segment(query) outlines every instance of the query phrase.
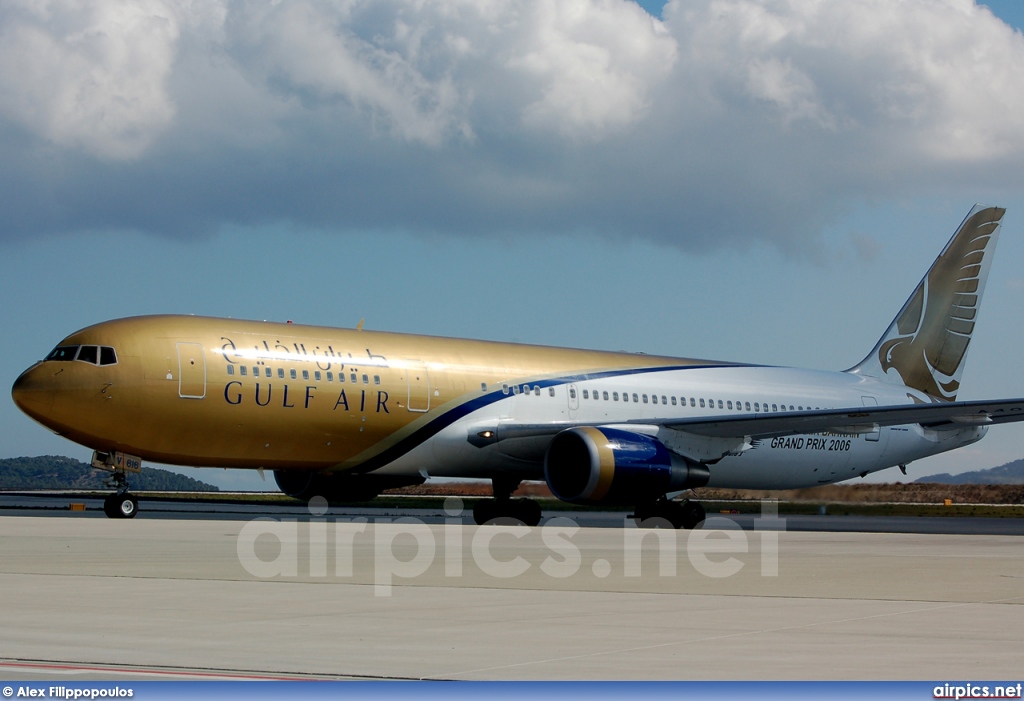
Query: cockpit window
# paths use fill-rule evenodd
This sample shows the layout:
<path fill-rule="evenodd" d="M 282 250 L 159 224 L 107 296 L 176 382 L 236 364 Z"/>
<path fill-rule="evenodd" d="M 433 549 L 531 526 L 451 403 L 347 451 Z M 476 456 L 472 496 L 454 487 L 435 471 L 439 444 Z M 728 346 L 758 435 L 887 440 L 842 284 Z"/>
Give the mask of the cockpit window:
<path fill-rule="evenodd" d="M 84 345 L 80 347 L 76 360 L 92 364 L 97 364 L 98 358 L 98 347 L 96 346 Z"/>
<path fill-rule="evenodd" d="M 76 345 L 71 346 L 57 346 L 46 358 L 47 361 L 69 361 L 73 360 L 79 347 Z"/>
<path fill-rule="evenodd" d="M 107 346 L 81 345 L 69 345 L 55 347 L 44 360 L 51 361 L 69 361 L 76 360 L 91 364 L 104 366 L 118 364 L 115 348 Z"/>

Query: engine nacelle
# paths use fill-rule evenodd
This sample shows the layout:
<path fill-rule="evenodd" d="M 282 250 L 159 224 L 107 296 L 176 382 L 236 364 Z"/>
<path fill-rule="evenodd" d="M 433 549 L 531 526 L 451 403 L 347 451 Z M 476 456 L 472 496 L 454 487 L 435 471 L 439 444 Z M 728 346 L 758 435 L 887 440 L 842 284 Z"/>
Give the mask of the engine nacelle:
<path fill-rule="evenodd" d="M 386 489 L 392 489 L 424 482 L 424 478 L 417 476 L 413 477 L 376 475 L 335 475 L 307 470 L 274 470 L 275 481 L 282 492 L 291 497 L 307 501 L 315 496 L 322 496 L 330 502 L 359 502 L 373 499 Z"/>
<path fill-rule="evenodd" d="M 667 493 L 706 485 L 710 477 L 707 467 L 690 461 L 669 451 L 658 439 L 646 435 L 608 427 L 577 427 L 560 432 L 551 442 L 545 456 L 545 476 L 549 487 L 555 496 L 565 501 L 583 504 L 612 504 L 633 505 L 659 498 Z"/>

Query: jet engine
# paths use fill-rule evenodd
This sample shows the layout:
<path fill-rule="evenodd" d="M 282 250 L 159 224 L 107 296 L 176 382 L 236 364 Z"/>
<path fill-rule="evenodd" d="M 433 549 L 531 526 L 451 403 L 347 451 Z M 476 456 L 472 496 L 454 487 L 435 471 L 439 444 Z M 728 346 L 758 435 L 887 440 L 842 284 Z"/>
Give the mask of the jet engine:
<path fill-rule="evenodd" d="M 333 474 L 307 470 L 279 470 L 274 470 L 274 477 L 279 489 L 288 496 L 307 501 L 315 496 L 322 496 L 330 502 L 351 502 L 368 501 L 379 495 L 381 491 L 425 482 L 422 477 L 410 477 L 402 476 Z"/>
<path fill-rule="evenodd" d="M 547 483 L 553 494 L 564 501 L 585 504 L 614 504 L 631 505 L 655 500 L 670 492 L 705 486 L 710 477 L 707 467 L 672 453 L 655 437 L 609 427 L 576 427 L 557 434 L 547 449 L 544 466 Z"/>

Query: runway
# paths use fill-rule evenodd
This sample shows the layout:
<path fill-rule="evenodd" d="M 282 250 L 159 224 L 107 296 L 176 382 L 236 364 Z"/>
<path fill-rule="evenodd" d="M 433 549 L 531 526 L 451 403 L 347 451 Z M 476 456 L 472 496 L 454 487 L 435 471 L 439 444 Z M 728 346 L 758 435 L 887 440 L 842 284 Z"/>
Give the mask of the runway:
<path fill-rule="evenodd" d="M 794 532 L 765 520 L 749 531 L 716 529 L 688 532 L 579 527 L 569 521 L 523 530 L 462 525 L 459 518 L 431 525 L 412 518 L 394 522 L 282 516 L 254 520 L 209 518 L 112 520 L 87 514 L 52 516 L 0 516 L 0 677 L 15 679 L 316 678 L 395 679 L 828 679 L 1018 680 L 1024 652 L 1024 540 L 1017 536 Z"/>
<path fill-rule="evenodd" d="M 786 515 L 784 528 L 789 531 L 872 533 L 910 533 L 964 535 L 1024 535 L 1024 519 L 1011 516 L 1020 508 L 1010 506 L 1006 518 L 971 517 L 861 516 L 818 515 Z M 259 517 L 280 518 L 307 518 L 311 515 L 307 506 L 251 503 L 218 503 L 213 500 L 155 500 L 141 497 L 138 519 L 171 519 L 248 520 Z M 83 504 L 88 511 L 72 515 L 77 518 L 104 518 L 101 495 L 86 497 L 55 492 L 0 492 L 0 516 L 38 515 L 69 517 L 68 506 L 73 502 Z M 450 523 L 453 517 L 439 506 L 431 509 L 393 508 L 369 504 L 330 506 L 324 515 L 329 518 L 363 518 L 377 520 L 413 517 L 431 524 Z M 620 528 L 631 525 L 625 511 L 546 511 L 544 518 L 569 518 L 584 528 Z M 714 503 L 706 502 L 709 514 L 728 519 L 739 529 L 754 530 L 758 516 L 745 514 L 716 515 Z M 467 507 L 456 515 L 464 525 L 473 525 L 472 513 Z"/>

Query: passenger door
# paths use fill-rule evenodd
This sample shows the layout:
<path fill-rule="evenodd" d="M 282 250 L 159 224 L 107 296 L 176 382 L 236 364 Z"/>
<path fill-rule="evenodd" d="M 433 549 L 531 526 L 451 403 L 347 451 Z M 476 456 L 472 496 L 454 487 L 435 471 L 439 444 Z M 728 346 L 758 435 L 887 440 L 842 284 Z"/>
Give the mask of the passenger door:
<path fill-rule="evenodd" d="M 179 398 L 204 399 L 206 391 L 206 369 L 204 352 L 202 344 L 186 342 L 177 342 L 179 391 Z"/>

